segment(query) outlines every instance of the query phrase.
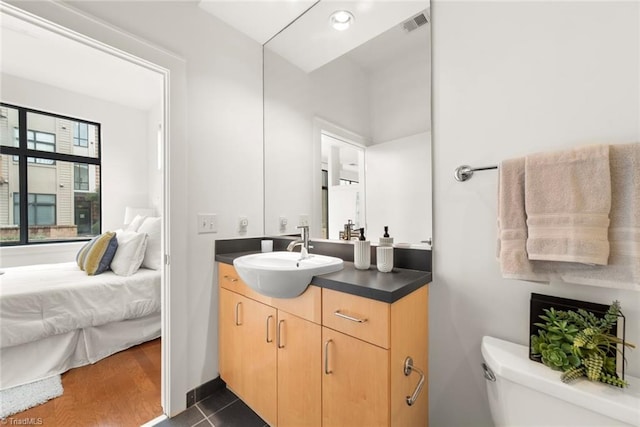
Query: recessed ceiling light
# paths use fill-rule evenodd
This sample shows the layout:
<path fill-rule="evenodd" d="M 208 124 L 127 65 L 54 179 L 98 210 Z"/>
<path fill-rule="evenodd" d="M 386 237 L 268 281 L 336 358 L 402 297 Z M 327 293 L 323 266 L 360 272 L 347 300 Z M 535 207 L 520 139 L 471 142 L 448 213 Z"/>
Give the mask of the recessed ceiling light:
<path fill-rule="evenodd" d="M 348 11 L 344 10 L 340 10 L 332 13 L 330 17 L 330 23 L 333 28 L 339 31 L 343 31 L 349 28 L 352 23 L 353 23 L 355 19 L 352 13 Z"/>

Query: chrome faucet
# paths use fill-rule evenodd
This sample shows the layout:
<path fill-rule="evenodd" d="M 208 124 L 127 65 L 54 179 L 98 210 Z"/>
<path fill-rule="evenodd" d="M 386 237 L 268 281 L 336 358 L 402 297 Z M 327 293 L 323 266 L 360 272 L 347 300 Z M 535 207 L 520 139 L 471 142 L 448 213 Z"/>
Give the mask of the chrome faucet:
<path fill-rule="evenodd" d="M 302 229 L 301 237 L 302 238 L 291 242 L 287 247 L 287 251 L 292 251 L 297 246 L 301 247 L 301 259 L 307 259 L 309 256 L 309 249 L 313 247 L 309 243 L 309 226 L 305 225 L 306 226 L 299 226 L 296 228 Z"/>
<path fill-rule="evenodd" d="M 344 225 L 344 231 L 339 231 L 339 236 L 340 240 L 348 240 L 357 239 L 358 237 L 356 230 L 354 229 L 355 225 L 356 224 L 352 222 L 349 218 L 348 223 Z"/>

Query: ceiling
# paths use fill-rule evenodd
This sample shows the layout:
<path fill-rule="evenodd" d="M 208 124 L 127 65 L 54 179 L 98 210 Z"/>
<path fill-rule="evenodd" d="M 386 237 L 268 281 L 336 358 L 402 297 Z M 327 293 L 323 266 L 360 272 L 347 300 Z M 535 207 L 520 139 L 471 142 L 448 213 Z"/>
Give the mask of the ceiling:
<path fill-rule="evenodd" d="M 315 3 L 318 0 L 259 0 L 239 1 L 201 0 L 198 5 L 204 10 L 230 25 L 236 29 L 262 44 L 264 44 L 288 24 L 293 21 Z"/>
<path fill-rule="evenodd" d="M 256 1 L 232 1 L 202 0 L 199 5 L 205 10 L 261 43 L 271 39 L 265 46 L 306 72 L 310 72 L 326 64 L 428 8 L 430 0 L 322 0 L 313 5 L 313 1 L 304 0 Z M 355 17 L 355 23 L 347 31 L 335 31 L 329 24 L 329 17 L 335 10 L 349 10 Z M 275 38 L 271 38 L 312 5 L 312 7 Z M 393 43 L 389 43 L 390 49 L 393 49 Z"/>
<path fill-rule="evenodd" d="M 52 31 L 43 28 L 10 15 L 2 14 L 0 25 L 0 72 L 64 89 L 122 105 L 147 111 L 161 102 L 162 90 L 162 78 L 160 74 L 115 56 L 96 49 Z"/>
<path fill-rule="evenodd" d="M 372 67 L 400 46 L 391 38 L 407 36 L 401 29 L 389 34 L 388 30 L 428 7 L 428 0 L 353 0 L 349 1 L 331 0 L 267 0 L 241 1 L 201 0 L 198 6 L 261 43 L 265 43 L 295 19 L 288 28 L 267 44 L 269 48 L 307 72 L 314 70 L 351 50 L 363 67 Z M 162 78 L 159 74 L 61 35 L 3 13 L 0 23 L 0 72 L 50 85 L 138 109 L 147 110 L 160 103 Z M 338 9 L 350 10 L 355 16 L 355 23 L 348 31 L 338 32 L 329 26 L 329 14 Z M 379 35 L 382 42 L 367 49 L 355 47 Z"/>

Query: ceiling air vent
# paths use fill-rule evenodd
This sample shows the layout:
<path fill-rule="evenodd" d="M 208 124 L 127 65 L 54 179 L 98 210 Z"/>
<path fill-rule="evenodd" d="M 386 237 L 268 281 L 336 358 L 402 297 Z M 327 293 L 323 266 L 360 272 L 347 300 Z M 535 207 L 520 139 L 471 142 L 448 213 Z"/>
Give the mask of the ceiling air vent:
<path fill-rule="evenodd" d="M 428 23 L 428 20 L 424 12 L 419 14 L 408 20 L 402 24 L 403 30 L 407 32 L 410 32 Z"/>

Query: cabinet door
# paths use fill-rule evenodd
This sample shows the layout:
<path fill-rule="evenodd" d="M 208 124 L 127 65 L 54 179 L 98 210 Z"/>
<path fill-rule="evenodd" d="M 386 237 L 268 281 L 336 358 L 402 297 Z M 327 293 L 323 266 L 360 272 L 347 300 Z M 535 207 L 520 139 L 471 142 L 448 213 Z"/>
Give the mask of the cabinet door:
<path fill-rule="evenodd" d="M 322 377 L 323 427 L 388 426 L 390 421 L 389 410 L 389 354 L 387 350 L 324 327 L 322 331 L 323 355 Z"/>
<path fill-rule="evenodd" d="M 242 331 L 239 321 L 240 312 L 242 304 L 241 296 L 225 289 L 220 288 L 219 299 L 219 365 L 220 377 L 226 382 L 228 387 L 238 394 L 243 395 L 241 376 L 241 359 L 239 356 L 242 352 Z"/>
<path fill-rule="evenodd" d="M 242 334 L 242 349 L 239 355 L 242 366 L 242 380 L 243 400 L 270 425 L 276 425 L 277 417 L 277 381 L 275 332 L 277 317 L 276 309 L 241 296 L 242 302 L 240 313 L 240 321 L 244 330 Z"/>
<path fill-rule="evenodd" d="M 275 341 L 276 313 L 275 309 L 232 292 L 225 289 L 220 289 L 219 336 L 219 364 L 220 376 L 235 393 L 270 425 L 275 425 L 277 416 L 276 348 Z"/>
<path fill-rule="evenodd" d="M 278 427 L 321 427 L 321 355 L 319 351 L 321 339 L 321 326 L 282 311 L 278 311 L 278 327 L 277 331 L 278 359 Z"/>

